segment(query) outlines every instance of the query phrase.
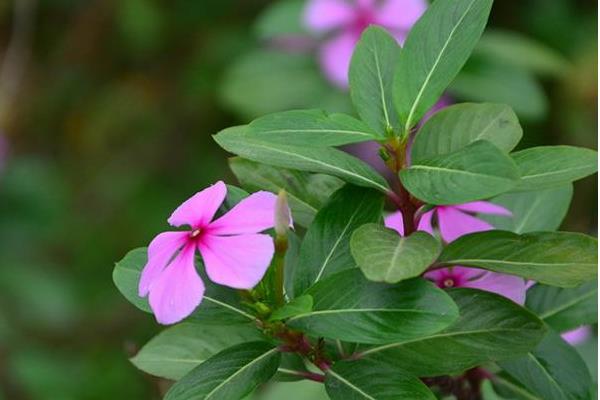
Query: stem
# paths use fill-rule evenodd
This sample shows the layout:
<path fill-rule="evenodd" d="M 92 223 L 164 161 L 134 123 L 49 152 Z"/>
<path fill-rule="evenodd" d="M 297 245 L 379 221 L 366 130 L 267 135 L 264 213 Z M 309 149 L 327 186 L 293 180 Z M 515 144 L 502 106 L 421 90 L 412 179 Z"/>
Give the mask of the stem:
<path fill-rule="evenodd" d="M 288 247 L 287 236 L 278 236 L 275 241 L 275 248 L 274 275 L 274 287 L 275 301 L 277 306 L 280 307 L 285 304 L 284 285 L 285 255 Z"/>

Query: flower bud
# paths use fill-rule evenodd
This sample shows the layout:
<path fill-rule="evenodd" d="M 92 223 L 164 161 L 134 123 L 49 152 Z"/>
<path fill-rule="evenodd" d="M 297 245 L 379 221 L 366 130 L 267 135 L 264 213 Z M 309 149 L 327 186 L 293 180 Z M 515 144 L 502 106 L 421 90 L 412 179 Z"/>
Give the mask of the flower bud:
<path fill-rule="evenodd" d="M 277 236 L 285 236 L 288 229 L 292 226 L 292 222 L 291 215 L 285 190 L 281 189 L 278 195 L 275 206 L 275 229 Z"/>

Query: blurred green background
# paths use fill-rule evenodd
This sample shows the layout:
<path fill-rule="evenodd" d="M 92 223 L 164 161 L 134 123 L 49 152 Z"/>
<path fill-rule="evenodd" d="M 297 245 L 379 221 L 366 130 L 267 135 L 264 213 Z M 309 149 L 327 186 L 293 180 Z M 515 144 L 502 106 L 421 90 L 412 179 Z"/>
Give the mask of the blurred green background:
<path fill-rule="evenodd" d="M 166 383 L 137 371 L 127 358 L 160 329 L 151 316 L 140 312 L 124 300 L 111 282 L 112 267 L 129 249 L 146 245 L 156 233 L 165 229 L 167 216 L 182 200 L 219 178 L 232 179 L 226 165 L 226 154 L 212 141 L 211 135 L 228 126 L 247 122 L 247 112 L 235 108 L 223 93 L 228 69 L 245 54 L 262 46 L 253 28 L 258 14 L 274 2 L 263 0 L 6 0 L 0 1 L 0 188 L 0 399 L 158 399 Z M 597 2 L 568 0 L 500 0 L 495 3 L 490 26 L 523 33 L 555 50 L 569 61 L 566 71 L 558 77 L 540 80 L 549 102 L 545 117 L 523 122 L 525 131 L 524 146 L 563 143 L 597 148 Z M 597 186 L 595 177 L 577 183 L 574 201 L 563 229 L 595 233 L 597 224 Z"/>

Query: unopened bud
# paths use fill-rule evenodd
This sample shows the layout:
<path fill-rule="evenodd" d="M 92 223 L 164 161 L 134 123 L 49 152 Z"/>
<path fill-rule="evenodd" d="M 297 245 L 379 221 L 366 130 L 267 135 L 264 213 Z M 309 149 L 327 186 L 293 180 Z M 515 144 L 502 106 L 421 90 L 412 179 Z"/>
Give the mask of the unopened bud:
<path fill-rule="evenodd" d="M 288 203 L 286 191 L 282 189 L 278 194 L 275 206 L 275 229 L 277 236 L 285 236 L 290 226 L 292 226 L 292 222 L 290 210 Z"/>

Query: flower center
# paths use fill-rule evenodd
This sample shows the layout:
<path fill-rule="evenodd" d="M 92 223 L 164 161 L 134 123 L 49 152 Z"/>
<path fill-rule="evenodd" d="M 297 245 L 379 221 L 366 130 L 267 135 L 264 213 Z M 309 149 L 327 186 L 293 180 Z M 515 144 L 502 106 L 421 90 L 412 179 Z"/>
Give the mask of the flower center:
<path fill-rule="evenodd" d="M 445 278 L 442 283 L 443 287 L 448 288 L 456 286 L 454 285 L 456 284 L 454 279 L 452 278 Z"/>
<path fill-rule="evenodd" d="M 199 228 L 194 230 L 190 233 L 190 238 L 196 238 L 201 234 L 202 230 L 203 229 Z"/>

